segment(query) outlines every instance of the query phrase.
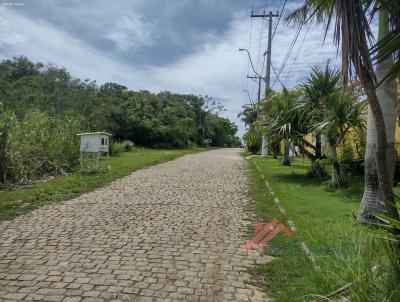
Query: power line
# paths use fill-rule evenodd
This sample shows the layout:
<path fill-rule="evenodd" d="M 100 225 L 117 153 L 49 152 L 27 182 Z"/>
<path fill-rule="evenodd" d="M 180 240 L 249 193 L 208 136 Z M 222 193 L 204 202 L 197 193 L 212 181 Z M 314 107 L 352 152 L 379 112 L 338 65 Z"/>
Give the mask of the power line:
<path fill-rule="evenodd" d="M 307 27 L 307 29 L 304 35 L 301 43 L 299 47 L 295 57 L 292 63 L 292 65 L 296 63 L 301 50 L 308 34 L 309 30 L 311 26 L 311 22 L 310 21 Z M 291 70 L 291 69 L 286 73 L 289 74 Z"/>
<path fill-rule="evenodd" d="M 261 29 L 259 37 L 260 37 L 259 41 L 258 52 L 257 58 L 256 69 L 258 70 L 261 54 L 261 47 L 263 34 L 264 28 L 264 24 L 265 18 L 263 18 L 261 25 Z M 260 73 L 262 73 L 264 69 L 265 61 L 265 53 L 263 59 L 261 71 Z M 269 3 L 269 0 L 266 0 L 265 2 L 264 9 L 264 13 Z M 253 11 L 252 9 L 252 13 L 253 15 Z"/>
<path fill-rule="evenodd" d="M 283 88 L 285 88 L 285 86 L 282 82 L 280 78 L 276 72 L 276 71 L 273 64 L 271 62 L 271 66 L 273 71 L 275 75 L 277 80 L 278 80 L 282 87 Z M 271 87 L 275 84 L 276 80 L 275 80 L 272 86 Z"/>
<path fill-rule="evenodd" d="M 271 60 L 272 44 L 272 18 L 274 17 L 278 17 L 278 14 L 274 14 L 270 11 L 267 15 L 265 11 L 261 14 L 251 14 L 251 18 L 260 18 L 264 19 L 268 16 L 268 29 L 267 48 L 266 57 L 267 63 L 264 81 L 265 81 L 265 95 L 266 97 L 271 87 L 270 84 L 270 78 L 271 80 L 270 73 Z M 268 141 L 267 139 L 264 135 L 262 138 L 262 149 L 261 147 L 262 152 L 261 153 L 262 157 L 266 157 L 268 154 Z M 261 77 L 260 79 L 260 85 L 261 83 Z"/>
<path fill-rule="evenodd" d="M 276 80 L 274 81 L 273 86 L 283 71 L 292 52 L 296 43 L 304 23 L 301 23 L 296 31 L 296 32 L 293 39 L 291 44 L 290 45 L 287 53 L 277 75 L 278 76 Z"/>
<path fill-rule="evenodd" d="M 272 46 L 272 18 L 277 17 L 278 17 L 278 14 L 273 14 L 271 10 L 268 14 L 265 11 L 261 14 L 252 14 L 251 17 L 254 18 L 261 18 L 266 19 L 264 18 L 268 17 L 268 39 L 266 55 L 268 57 L 266 58 L 267 62 L 265 77 L 264 79 L 265 83 L 265 95 L 268 95 L 267 94 L 270 89 L 270 78 L 271 80 L 270 73 L 271 58 Z"/>
<path fill-rule="evenodd" d="M 251 50 L 252 44 L 252 39 L 253 21 L 251 17 L 250 19 L 250 28 L 249 41 L 249 45 L 248 49 Z M 256 0 L 250 0 L 251 4 L 251 11 L 255 10 L 254 9 L 254 1 Z M 250 66 L 249 60 L 247 63 L 247 74 L 249 74 Z M 246 78 L 246 82 L 247 90 L 249 90 L 249 80 L 250 79 Z M 254 91 L 252 88 L 251 90 L 254 97 Z"/>
<path fill-rule="evenodd" d="M 263 21 L 265 20 L 262 20 L 261 27 L 260 35 L 259 36 L 259 40 L 258 51 L 257 58 L 256 69 L 259 70 L 258 68 L 259 66 L 261 54 L 262 53 L 261 50 L 262 41 L 264 29 L 264 23 Z M 262 70 L 263 70 L 262 68 L 261 72 L 262 74 Z"/>
<path fill-rule="evenodd" d="M 273 33 L 272 38 L 273 39 L 277 30 L 279 24 L 284 10 L 287 2 L 287 0 L 284 0 L 282 8 L 278 19 Z M 281 5 L 279 5 L 278 11 L 279 9 Z M 282 4 L 282 1 L 281 2 Z"/>
<path fill-rule="evenodd" d="M 265 11 L 269 3 L 269 0 L 266 0 L 265 3 L 264 7 L 264 11 Z"/>

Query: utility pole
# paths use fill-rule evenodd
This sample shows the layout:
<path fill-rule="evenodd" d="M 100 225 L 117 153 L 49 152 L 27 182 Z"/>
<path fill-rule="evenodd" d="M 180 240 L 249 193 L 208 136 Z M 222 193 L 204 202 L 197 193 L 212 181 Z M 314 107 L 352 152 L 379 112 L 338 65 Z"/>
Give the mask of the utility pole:
<path fill-rule="evenodd" d="M 254 18 L 264 18 L 264 19 L 268 17 L 268 43 L 266 53 L 267 57 L 267 61 L 264 80 L 265 82 L 265 98 L 269 92 L 270 88 L 270 82 L 271 78 L 270 74 L 271 64 L 272 40 L 272 18 L 277 16 L 278 18 L 279 14 L 274 14 L 270 11 L 267 15 L 265 11 L 264 10 L 263 14 L 254 14 L 252 11 L 251 17 Z M 266 157 L 268 154 L 268 143 L 267 138 L 263 135 L 262 142 L 262 157 Z"/>

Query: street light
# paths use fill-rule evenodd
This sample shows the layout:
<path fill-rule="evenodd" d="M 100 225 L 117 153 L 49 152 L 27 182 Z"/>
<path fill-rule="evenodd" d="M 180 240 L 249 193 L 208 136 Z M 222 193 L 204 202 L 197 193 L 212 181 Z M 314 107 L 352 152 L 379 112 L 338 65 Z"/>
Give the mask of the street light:
<path fill-rule="evenodd" d="M 251 56 L 248 50 L 243 48 L 239 48 L 238 50 L 240 51 L 244 51 L 247 52 L 248 57 L 251 64 L 251 66 L 253 70 L 253 71 L 259 78 L 263 78 L 262 76 L 258 74 L 254 67 L 251 57 Z"/>

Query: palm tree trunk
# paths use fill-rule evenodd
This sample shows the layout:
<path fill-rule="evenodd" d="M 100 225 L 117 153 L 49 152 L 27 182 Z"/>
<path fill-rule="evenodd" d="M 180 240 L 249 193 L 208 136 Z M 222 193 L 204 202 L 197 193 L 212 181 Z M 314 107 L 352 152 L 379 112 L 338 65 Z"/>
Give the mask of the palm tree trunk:
<path fill-rule="evenodd" d="M 273 143 L 272 148 L 273 159 L 277 159 L 279 152 L 280 148 L 280 144 L 278 143 Z"/>
<path fill-rule="evenodd" d="M 315 158 L 317 159 L 321 159 L 322 155 L 322 138 L 320 133 L 319 133 L 315 135 Z"/>
<path fill-rule="evenodd" d="M 370 100 L 370 107 L 373 114 L 375 124 L 377 133 L 377 138 L 376 151 L 375 155 L 377 172 L 379 184 L 382 195 L 382 199 L 385 205 L 385 207 L 388 216 L 395 219 L 399 218 L 398 212 L 395 206 L 394 194 L 393 193 L 391 176 L 390 178 L 389 174 L 389 170 L 387 162 L 387 156 L 386 152 L 388 144 L 387 145 L 386 131 L 383 114 L 381 109 L 379 103 L 377 96 L 375 92 L 375 86 L 373 82 L 368 81 L 364 81 L 364 85 L 366 89 L 368 97 Z M 365 79 L 365 75 L 361 76 Z"/>
<path fill-rule="evenodd" d="M 370 105 L 368 109 L 367 134 L 367 142 L 364 165 L 365 175 L 365 181 L 364 192 L 358 216 L 358 220 L 362 223 L 367 223 L 375 220 L 372 214 L 377 213 L 384 214 L 388 214 L 379 184 L 377 168 L 376 156 L 378 140 L 376 125 Z M 386 133 L 387 146 L 386 155 L 386 165 L 389 178 L 389 186 L 393 187 L 393 180 L 395 169 L 395 159 L 396 155 L 395 144 L 396 117 L 397 101 L 397 89 L 395 81 L 386 81 L 376 88 L 376 92 L 379 103 L 383 114 Z M 376 73 L 378 82 L 380 82 L 388 73 L 394 63 L 393 58 L 389 57 L 382 62 L 378 62 Z M 388 33 L 388 16 L 387 12 L 381 11 L 379 17 L 379 33 L 378 40 L 381 40 Z"/>
<path fill-rule="evenodd" d="M 332 158 L 332 172 L 331 185 L 334 187 L 343 187 L 345 183 L 339 162 L 337 158 L 337 153 L 336 146 L 333 144 L 329 144 L 329 146 Z"/>
<path fill-rule="evenodd" d="M 285 166 L 289 166 L 291 165 L 289 153 L 290 148 L 290 144 L 289 139 L 285 139 L 284 154 L 282 161 L 282 165 Z"/>

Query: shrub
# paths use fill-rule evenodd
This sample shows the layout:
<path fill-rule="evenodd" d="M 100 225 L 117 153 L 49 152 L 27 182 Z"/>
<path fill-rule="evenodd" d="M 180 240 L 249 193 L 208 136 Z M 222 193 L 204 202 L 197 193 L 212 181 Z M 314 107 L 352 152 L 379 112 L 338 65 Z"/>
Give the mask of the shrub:
<path fill-rule="evenodd" d="M 359 158 L 357 154 L 354 151 L 352 144 L 344 144 L 341 146 L 340 159 L 340 165 L 342 169 L 345 174 L 354 175 L 363 175 L 364 173 L 364 161 L 363 157 Z"/>
<path fill-rule="evenodd" d="M 7 142 L 1 146 L 5 146 L 4 161 L 2 165 L 2 182 L 9 181 L 19 183 L 24 183 L 48 175 L 65 174 L 72 171 L 78 166 L 79 160 L 79 142 L 77 134 L 85 128 L 85 119 L 81 119 L 64 117 L 65 118 L 55 117 L 43 112 L 34 111 L 29 113 L 20 121 L 11 115 L 8 120 Z"/>
<path fill-rule="evenodd" d="M 119 153 L 132 151 L 134 147 L 134 143 L 128 140 L 121 141 L 123 142 L 110 141 L 109 150 L 110 155 L 114 155 Z"/>
<path fill-rule="evenodd" d="M 254 127 L 253 127 L 248 130 L 248 132 L 244 135 L 244 139 L 247 149 L 253 154 L 258 154 L 256 153 L 260 151 L 262 141 L 262 137 Z"/>
<path fill-rule="evenodd" d="M 124 152 L 128 152 L 132 151 L 134 147 L 134 143 L 128 140 L 124 140 L 121 144 L 123 145 Z"/>
<path fill-rule="evenodd" d="M 324 178 L 328 176 L 328 173 L 326 167 L 327 163 L 327 159 L 318 159 L 313 162 L 312 163 L 307 173 L 307 176 L 314 177 L 322 177 Z"/>
<path fill-rule="evenodd" d="M 111 155 L 115 155 L 124 152 L 124 147 L 121 143 L 111 140 L 109 144 L 109 154 Z"/>
<path fill-rule="evenodd" d="M 349 238 L 348 244 L 335 248 L 333 257 L 323 257 L 320 262 L 322 270 L 313 272 L 314 278 L 318 291 L 315 296 L 319 298 L 317 301 L 352 301 L 356 302 L 375 301 L 395 302 L 399 301 L 400 291 L 397 278 L 393 266 L 388 257 L 385 256 L 385 250 L 387 250 L 388 244 L 366 236 L 360 229 L 360 235 L 356 238 Z M 319 293 L 331 293 L 330 296 L 319 295 Z"/>

